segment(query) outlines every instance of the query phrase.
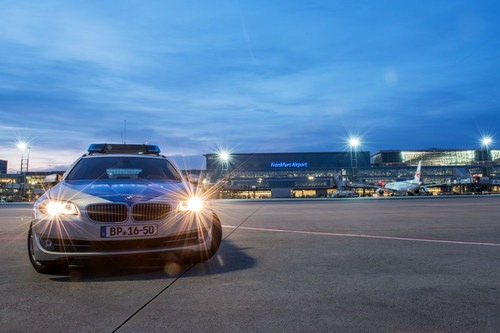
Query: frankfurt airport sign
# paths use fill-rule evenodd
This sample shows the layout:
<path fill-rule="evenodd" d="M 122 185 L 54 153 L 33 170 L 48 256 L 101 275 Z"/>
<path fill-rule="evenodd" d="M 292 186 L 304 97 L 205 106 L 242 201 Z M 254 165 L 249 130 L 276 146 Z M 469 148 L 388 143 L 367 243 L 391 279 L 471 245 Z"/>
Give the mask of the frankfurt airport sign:
<path fill-rule="evenodd" d="M 308 166 L 308 162 L 271 162 L 270 165 L 271 168 L 307 168 Z"/>

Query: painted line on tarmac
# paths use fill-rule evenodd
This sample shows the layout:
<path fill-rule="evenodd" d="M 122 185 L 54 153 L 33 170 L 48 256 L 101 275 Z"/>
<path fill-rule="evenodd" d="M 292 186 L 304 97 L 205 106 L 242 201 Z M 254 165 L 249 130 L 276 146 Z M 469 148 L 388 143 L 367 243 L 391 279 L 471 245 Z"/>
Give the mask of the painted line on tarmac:
<path fill-rule="evenodd" d="M 273 232 L 292 233 L 299 234 L 322 235 L 344 237 L 350 237 L 365 238 L 378 239 L 399 240 L 403 241 L 424 242 L 436 243 L 453 244 L 469 245 L 488 246 L 495 246 L 500 247 L 500 243 L 490 242 L 479 242 L 473 241 L 453 240 L 435 239 L 421 238 L 417 238 L 403 237 L 391 236 L 369 235 L 364 234 L 336 233 L 326 232 L 306 231 L 294 230 L 280 229 L 266 228 L 254 227 L 250 227 L 223 225 L 223 227 L 228 228 L 248 230 Z"/>

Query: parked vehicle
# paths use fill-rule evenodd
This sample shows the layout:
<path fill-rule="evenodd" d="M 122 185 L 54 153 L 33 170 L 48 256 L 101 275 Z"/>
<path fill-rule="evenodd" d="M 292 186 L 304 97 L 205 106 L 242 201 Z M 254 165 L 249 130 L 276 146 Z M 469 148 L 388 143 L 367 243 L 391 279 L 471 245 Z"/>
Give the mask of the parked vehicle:
<path fill-rule="evenodd" d="M 164 156 L 160 155 L 160 147 L 152 145 L 108 144 L 92 144 L 87 153 L 78 159 L 62 177 L 50 178 L 57 184 L 44 193 L 34 204 L 34 218 L 29 228 L 28 241 L 29 258 L 35 270 L 41 273 L 64 273 L 69 265 L 96 258 L 135 255 L 152 255 L 165 259 L 174 257 L 189 262 L 207 260 L 215 254 L 219 247 L 222 237 L 221 221 L 192 183 L 185 179 L 174 165 Z"/>

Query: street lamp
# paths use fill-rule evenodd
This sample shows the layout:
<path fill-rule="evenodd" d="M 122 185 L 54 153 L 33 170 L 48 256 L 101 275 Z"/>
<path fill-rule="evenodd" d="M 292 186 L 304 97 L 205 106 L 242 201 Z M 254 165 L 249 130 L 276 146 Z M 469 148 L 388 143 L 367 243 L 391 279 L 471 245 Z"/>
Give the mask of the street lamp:
<path fill-rule="evenodd" d="M 482 145 L 482 162 L 489 161 L 489 147 L 492 143 L 493 141 L 491 137 L 483 137 L 481 141 Z M 484 152 L 485 150 L 486 152 L 486 157 L 485 159 Z"/>
<path fill-rule="evenodd" d="M 23 152 L 27 149 L 29 148 L 27 143 L 22 141 L 20 142 L 18 142 L 17 145 L 18 149 L 22 152 Z"/>
<path fill-rule="evenodd" d="M 221 150 L 217 153 L 219 163 L 220 163 L 221 167 L 221 171 L 219 175 L 217 183 L 219 184 L 220 190 L 224 188 L 229 177 L 228 176 L 228 171 L 231 155 L 230 157 L 230 152 L 226 150 Z M 224 194 L 223 191 L 219 193 L 223 198 Z"/>
<path fill-rule="evenodd" d="M 361 142 L 359 138 L 357 137 L 350 137 L 348 141 L 349 147 L 350 147 L 351 157 L 351 164 L 352 174 L 353 180 L 356 176 L 357 166 L 357 148 L 360 146 Z"/>
<path fill-rule="evenodd" d="M 16 145 L 21 152 L 21 163 L 20 167 L 21 181 L 21 194 L 22 198 L 24 198 L 26 190 L 26 185 L 27 175 L 29 168 L 29 156 L 31 148 L 26 142 L 20 142 Z M 27 154 L 25 158 L 24 154 L 27 150 Z"/>
<path fill-rule="evenodd" d="M 357 148 L 360 144 L 361 143 L 359 138 L 357 137 L 351 137 L 349 140 L 349 146 L 352 148 Z"/>
<path fill-rule="evenodd" d="M 484 191 L 488 191 L 488 193 L 491 189 L 491 184 L 489 178 L 491 174 L 492 168 L 490 155 L 489 148 L 493 141 L 492 137 L 486 136 L 484 137 L 483 137 L 481 141 L 482 145 L 481 150 L 483 169 L 483 177 L 485 177 L 485 182 L 481 185 L 483 186 L 482 190 Z M 486 158 L 484 155 L 486 151 Z"/>
<path fill-rule="evenodd" d="M 224 178 L 225 174 L 228 170 L 230 159 L 230 152 L 226 150 L 222 150 L 218 152 L 218 158 L 221 165 L 221 170 Z"/>
<path fill-rule="evenodd" d="M 489 146 L 492 142 L 492 138 L 490 137 L 484 137 L 482 140 L 482 144 L 486 146 Z"/>
<path fill-rule="evenodd" d="M 228 163 L 230 156 L 229 152 L 227 151 L 220 151 L 218 155 L 219 155 L 220 160 L 224 163 Z"/>

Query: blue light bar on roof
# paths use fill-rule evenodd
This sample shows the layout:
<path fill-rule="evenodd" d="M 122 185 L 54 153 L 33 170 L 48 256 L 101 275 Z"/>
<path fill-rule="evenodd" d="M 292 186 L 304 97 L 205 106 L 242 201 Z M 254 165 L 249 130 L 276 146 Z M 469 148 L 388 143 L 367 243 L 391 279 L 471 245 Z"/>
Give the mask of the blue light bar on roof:
<path fill-rule="evenodd" d="M 158 154 L 161 152 L 159 146 L 155 145 L 133 144 L 91 144 L 88 149 L 88 152 L 91 154 L 95 153 L 110 154 Z"/>
<path fill-rule="evenodd" d="M 154 145 L 144 145 L 148 153 L 157 154 L 159 154 L 161 151 L 159 147 L 160 146 Z"/>
<path fill-rule="evenodd" d="M 91 144 L 88 149 L 88 152 L 91 153 L 104 153 L 104 148 L 105 144 Z"/>

